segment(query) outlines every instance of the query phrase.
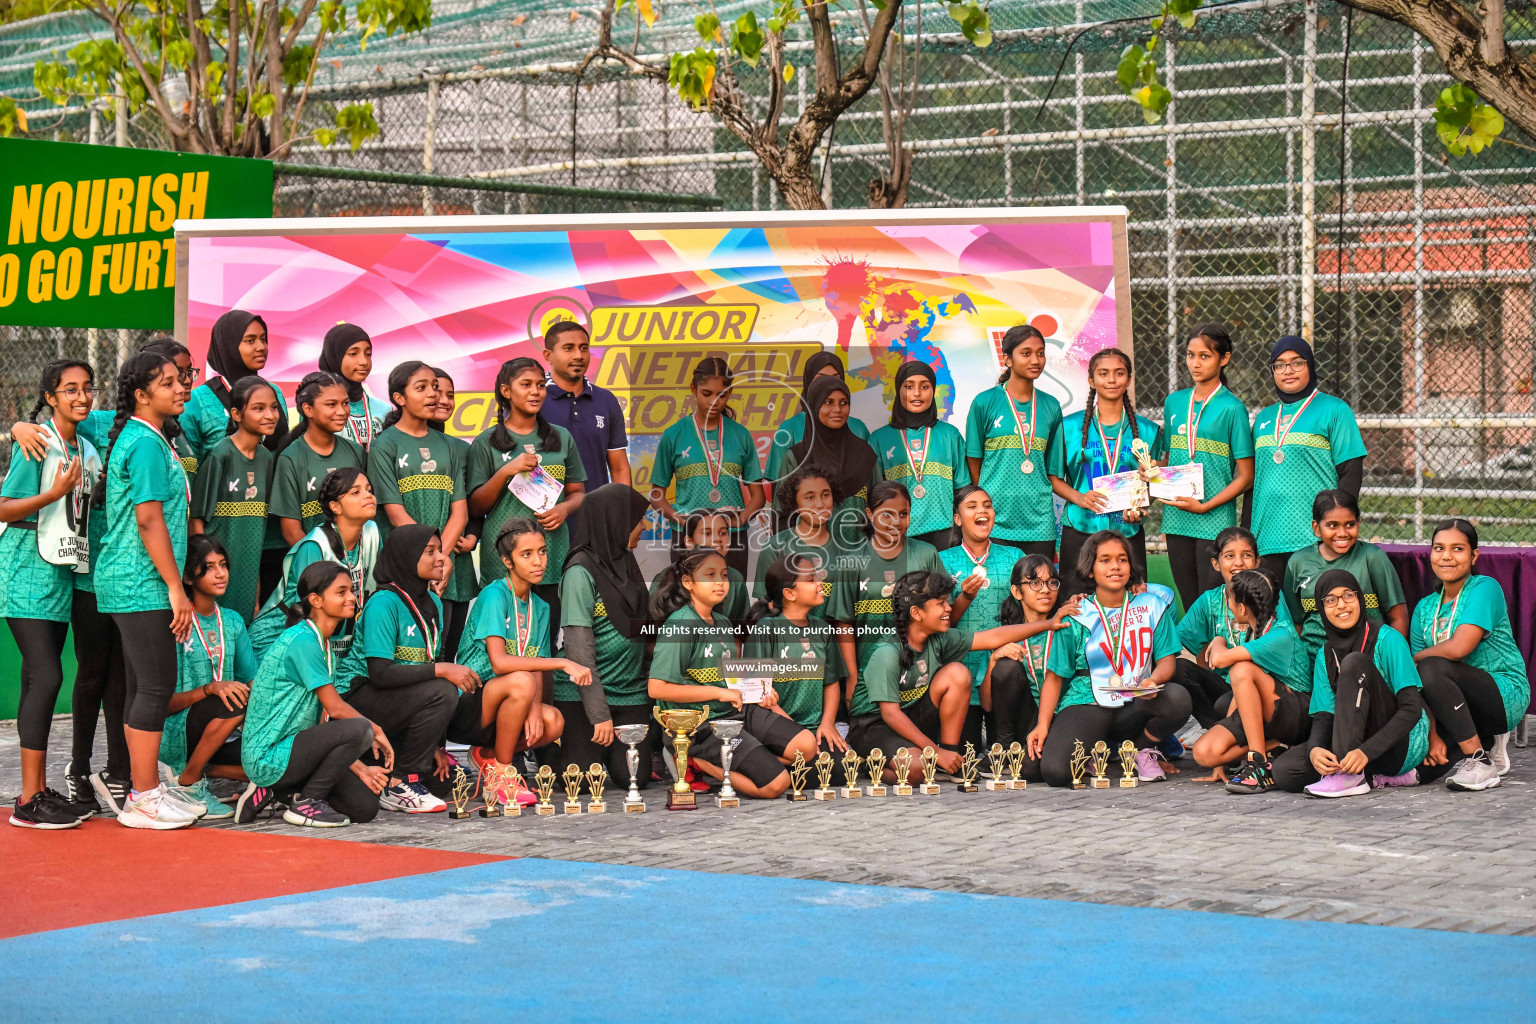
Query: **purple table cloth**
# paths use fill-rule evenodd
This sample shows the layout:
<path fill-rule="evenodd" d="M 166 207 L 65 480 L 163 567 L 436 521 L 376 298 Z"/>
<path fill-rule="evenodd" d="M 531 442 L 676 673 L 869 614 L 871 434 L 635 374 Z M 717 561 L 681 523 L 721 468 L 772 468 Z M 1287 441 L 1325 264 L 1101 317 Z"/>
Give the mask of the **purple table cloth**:
<path fill-rule="evenodd" d="M 1515 640 L 1526 662 L 1528 681 L 1536 668 L 1536 550 L 1523 547 L 1481 547 L 1475 571 L 1495 579 L 1504 590 Z M 1418 601 L 1436 590 L 1438 583 L 1429 563 L 1430 549 L 1427 545 L 1381 544 L 1398 573 L 1406 595 L 1410 616 Z M 1531 713 L 1536 713 L 1536 700 L 1532 700 Z"/>

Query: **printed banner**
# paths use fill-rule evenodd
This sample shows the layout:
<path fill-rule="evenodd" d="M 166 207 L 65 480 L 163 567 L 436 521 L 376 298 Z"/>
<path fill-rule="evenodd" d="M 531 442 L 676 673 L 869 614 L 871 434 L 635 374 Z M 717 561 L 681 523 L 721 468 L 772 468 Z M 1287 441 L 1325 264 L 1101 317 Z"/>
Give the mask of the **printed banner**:
<path fill-rule="evenodd" d="M 0 323 L 31 326 L 170 329 L 174 322 L 175 252 L 174 221 L 215 217 L 271 217 L 274 174 L 268 161 L 20 139 L 0 138 L 0 202 L 4 202 L 5 245 L 0 251 Z"/>

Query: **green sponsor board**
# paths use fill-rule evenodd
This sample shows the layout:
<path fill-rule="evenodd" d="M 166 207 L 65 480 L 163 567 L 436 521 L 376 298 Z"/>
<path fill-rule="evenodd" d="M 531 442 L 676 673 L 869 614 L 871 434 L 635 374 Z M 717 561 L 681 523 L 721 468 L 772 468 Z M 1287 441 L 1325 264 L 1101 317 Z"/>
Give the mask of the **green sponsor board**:
<path fill-rule="evenodd" d="M 176 270 L 173 224 L 178 219 L 271 217 L 274 172 L 269 161 L 31 140 L 0 138 L 0 200 L 5 233 L 0 255 L 0 323 L 31 326 L 171 329 Z"/>

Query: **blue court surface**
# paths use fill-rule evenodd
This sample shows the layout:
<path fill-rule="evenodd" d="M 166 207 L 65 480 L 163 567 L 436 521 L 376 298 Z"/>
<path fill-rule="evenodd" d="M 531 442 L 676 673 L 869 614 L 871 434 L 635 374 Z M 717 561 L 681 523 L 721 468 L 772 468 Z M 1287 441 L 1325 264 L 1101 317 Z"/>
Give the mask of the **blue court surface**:
<path fill-rule="evenodd" d="M 522 1013 L 540 1021 L 689 1020 L 861 1021 L 1118 1019 L 1136 1015 L 1152 1021 L 1314 1020 L 1345 1021 L 1530 1021 L 1536 1005 L 1536 939 L 1361 926 L 1287 922 L 1224 915 L 526 859 L 504 861 L 295 895 L 44 932 L 0 941 L 0 976 L 7 1020 L 196 1021 L 503 1019 Z"/>

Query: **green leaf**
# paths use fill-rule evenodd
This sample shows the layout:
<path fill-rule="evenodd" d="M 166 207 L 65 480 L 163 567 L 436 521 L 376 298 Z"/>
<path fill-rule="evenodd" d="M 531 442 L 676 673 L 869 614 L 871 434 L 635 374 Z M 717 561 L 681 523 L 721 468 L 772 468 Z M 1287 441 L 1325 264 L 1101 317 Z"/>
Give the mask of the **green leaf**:
<path fill-rule="evenodd" d="M 317 142 L 324 147 L 330 147 L 336 141 L 337 133 L 334 129 L 326 128 L 320 128 L 315 131 L 314 136 Z"/>
<path fill-rule="evenodd" d="M 264 92 L 256 98 L 251 110 L 259 117 L 263 118 L 270 117 L 275 109 L 275 96 L 270 93 Z"/>
<path fill-rule="evenodd" d="M 313 46 L 306 44 L 295 44 L 283 58 L 282 67 L 282 76 L 284 85 L 289 88 L 295 88 L 305 81 L 316 56 Z"/>
<path fill-rule="evenodd" d="M 1504 118 L 1497 110 L 1482 102 L 1474 90 L 1464 84 L 1459 83 L 1442 90 L 1438 97 L 1433 117 L 1436 123 L 1436 133 L 1442 143 L 1453 156 L 1463 156 L 1469 152 L 1476 154 L 1494 142 L 1504 129 Z"/>
<path fill-rule="evenodd" d="M 700 38 L 707 42 L 713 41 L 720 42 L 720 22 L 718 16 L 712 12 L 706 12 L 697 16 L 694 22 L 695 28 Z"/>
<path fill-rule="evenodd" d="M 365 141 L 378 135 L 379 129 L 372 105 L 368 103 L 354 103 L 340 109 L 336 114 L 336 127 L 346 133 L 352 152 L 357 152 Z"/>
<path fill-rule="evenodd" d="M 10 137 L 18 131 L 25 133 L 27 129 L 27 123 L 25 111 L 17 105 L 12 98 L 0 96 L 0 136 Z"/>
<path fill-rule="evenodd" d="M 761 56 L 765 42 L 765 38 L 758 25 L 755 14 L 749 10 L 740 16 L 734 24 L 731 46 L 732 50 L 751 66 L 756 67 Z"/>
<path fill-rule="evenodd" d="M 708 105 L 716 72 L 716 56 L 714 51 L 700 47 L 690 52 L 672 54 L 670 58 L 669 75 L 669 84 L 683 100 L 696 110 L 702 109 Z"/>
<path fill-rule="evenodd" d="M 1124 48 L 1116 69 L 1116 80 L 1123 91 L 1130 92 L 1136 85 L 1142 64 L 1147 55 L 1146 51 L 1139 43 L 1131 43 Z"/>

